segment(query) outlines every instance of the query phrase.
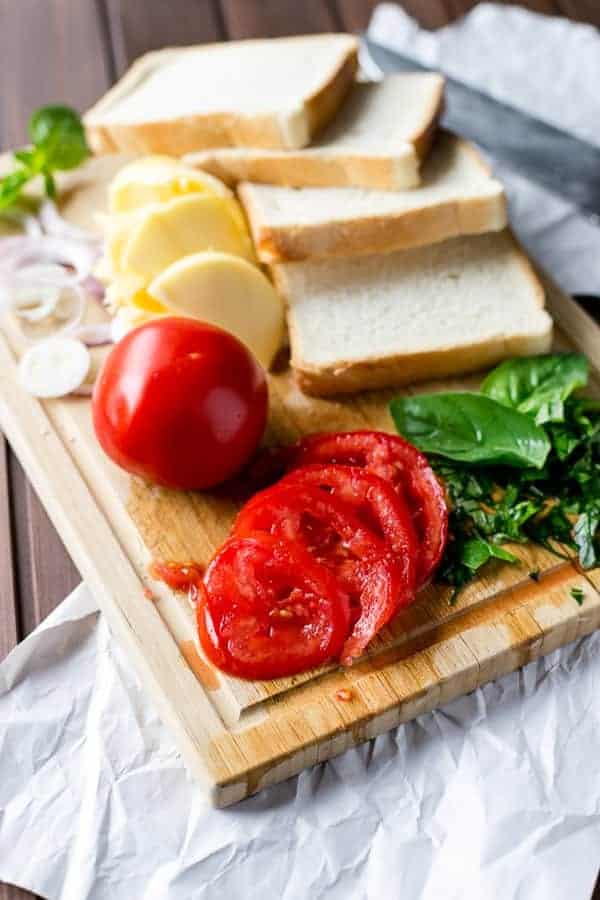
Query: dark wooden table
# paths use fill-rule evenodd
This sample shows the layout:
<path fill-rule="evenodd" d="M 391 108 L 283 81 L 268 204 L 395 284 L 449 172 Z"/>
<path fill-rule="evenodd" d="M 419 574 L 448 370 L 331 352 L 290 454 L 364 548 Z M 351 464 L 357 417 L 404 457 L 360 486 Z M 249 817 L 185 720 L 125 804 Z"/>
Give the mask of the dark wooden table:
<path fill-rule="evenodd" d="M 36 106 L 61 100 L 83 111 L 95 101 L 140 53 L 167 45 L 178 45 L 227 39 L 339 30 L 357 31 L 365 28 L 377 0 L 0 0 L 0 146 L 5 149 L 25 142 L 27 117 Z M 77 572 L 11 450 L 0 433 L 0 660 L 58 604 L 80 580 Z M 403 6 L 427 28 L 440 27 L 476 4 L 470 0 L 403 0 Z M 561 15 L 600 26 L 600 3 L 596 0 L 531 0 L 523 4 L 540 12 Z M 21 900 L 32 895 L 0 883 L 0 900 Z M 600 900 L 598 886 L 593 900 Z"/>

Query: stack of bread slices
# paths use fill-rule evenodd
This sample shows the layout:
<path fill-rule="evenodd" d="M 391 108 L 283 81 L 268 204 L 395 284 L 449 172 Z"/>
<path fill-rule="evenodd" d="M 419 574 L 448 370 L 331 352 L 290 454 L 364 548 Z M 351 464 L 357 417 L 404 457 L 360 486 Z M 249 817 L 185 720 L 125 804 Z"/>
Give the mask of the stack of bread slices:
<path fill-rule="evenodd" d="M 504 191 L 471 144 L 438 129 L 444 90 L 443 78 L 435 74 L 397 74 L 373 84 L 357 80 L 357 41 L 349 35 L 320 36 L 244 42 L 162 51 L 144 56 L 85 118 L 89 139 L 96 152 L 168 152 L 237 186 L 260 261 L 268 266 L 287 307 L 292 364 L 303 390 L 312 394 L 336 394 L 479 370 L 507 356 L 544 352 L 551 342 L 551 320 L 545 311 L 543 288 L 508 228 Z"/>

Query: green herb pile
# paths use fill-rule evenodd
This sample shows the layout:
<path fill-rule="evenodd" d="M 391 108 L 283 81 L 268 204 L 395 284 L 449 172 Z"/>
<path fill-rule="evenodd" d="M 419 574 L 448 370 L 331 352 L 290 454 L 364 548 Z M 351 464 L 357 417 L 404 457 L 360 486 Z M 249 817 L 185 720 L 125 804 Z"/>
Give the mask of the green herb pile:
<path fill-rule="evenodd" d="M 507 360 L 491 372 L 481 386 L 481 393 L 443 393 L 394 398 L 390 407 L 397 431 L 425 452 L 445 485 L 450 503 L 450 537 L 437 579 L 455 587 L 454 597 L 492 557 L 514 563 L 519 560 L 502 546 L 508 542 L 534 542 L 562 555 L 566 546 L 577 551 L 582 568 L 590 568 L 600 563 L 600 402 L 573 394 L 588 382 L 588 362 L 581 354 L 555 354 L 545 356 Z"/>
<path fill-rule="evenodd" d="M 37 176 L 41 175 L 47 195 L 54 198 L 56 191 L 54 172 L 73 169 L 80 165 L 89 154 L 84 131 L 79 115 L 72 109 L 62 106 L 47 106 L 38 110 L 32 115 L 29 124 L 30 147 L 15 152 L 14 157 L 17 164 L 15 170 L 0 180 L 0 211 L 14 205 L 26 184 Z"/>

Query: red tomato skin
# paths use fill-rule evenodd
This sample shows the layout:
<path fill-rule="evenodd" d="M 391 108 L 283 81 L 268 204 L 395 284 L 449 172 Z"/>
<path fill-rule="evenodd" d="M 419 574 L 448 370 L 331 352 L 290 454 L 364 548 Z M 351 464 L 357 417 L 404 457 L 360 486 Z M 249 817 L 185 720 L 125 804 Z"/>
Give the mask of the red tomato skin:
<path fill-rule="evenodd" d="M 414 549 L 411 523 L 406 522 L 409 533 L 385 528 L 386 498 L 382 496 L 373 500 L 373 514 L 381 513 L 379 522 L 384 525 L 384 536 L 377 535 L 356 513 L 356 506 L 377 490 L 387 494 L 388 486 L 376 477 L 348 467 L 335 466 L 315 467 L 298 472 L 256 495 L 239 513 L 233 528 L 234 537 L 243 538 L 259 533 L 283 539 L 295 546 L 303 544 L 317 563 L 331 570 L 352 601 L 356 615 L 341 654 L 342 664 L 349 665 L 362 654 L 368 644 L 400 609 L 414 600 Z M 339 535 L 339 544 L 312 542 L 309 535 L 302 531 L 302 517 L 306 514 L 314 516 Z M 355 495 L 352 502 L 321 490 L 317 485 L 323 483 L 333 484 Z M 396 497 L 392 490 L 387 513 L 397 510 Z M 403 546 L 397 548 L 403 558 L 398 560 L 393 548 L 394 539 Z M 321 471 L 323 478 L 314 478 Z"/>
<path fill-rule="evenodd" d="M 294 469 L 279 482 L 279 486 L 292 485 L 313 485 L 330 489 L 333 496 L 348 504 L 353 511 L 367 526 L 376 530 L 376 534 L 386 542 L 402 573 L 403 589 L 399 598 L 399 606 L 404 606 L 413 601 L 416 581 L 416 561 L 418 553 L 418 544 L 410 513 L 403 496 L 396 491 L 388 482 L 362 468 L 335 464 L 321 465 L 314 464 Z"/>
<path fill-rule="evenodd" d="M 401 436 L 378 431 L 358 430 L 351 432 L 317 433 L 306 436 L 296 444 L 270 454 L 270 462 L 278 474 L 306 465 L 336 463 L 364 467 L 393 485 L 406 500 L 413 512 L 415 529 L 421 543 L 416 587 L 422 586 L 430 580 L 441 559 L 446 544 L 448 531 L 448 510 L 444 490 L 431 468 L 425 455 Z M 263 468 L 267 469 L 269 458 L 263 462 Z"/>
<path fill-rule="evenodd" d="M 166 487 L 188 490 L 214 487 L 231 477 L 243 467 L 255 450 L 264 432 L 268 409 L 268 389 L 265 374 L 252 355 L 237 338 L 219 328 L 187 318 L 167 317 L 147 323 L 129 333 L 115 345 L 102 367 L 93 392 L 92 409 L 94 428 L 102 448 L 115 463 L 130 473 Z"/>
<path fill-rule="evenodd" d="M 347 596 L 329 570 L 315 561 L 300 544 L 273 539 L 263 533 L 243 538 L 232 537 L 219 550 L 209 565 L 196 609 L 198 636 L 205 655 L 218 668 L 236 677 L 259 680 L 290 676 L 325 663 L 339 656 L 348 631 L 350 616 Z M 298 600 L 279 598 L 277 588 L 285 585 L 299 589 Z M 276 615 L 277 611 L 297 603 L 308 611 L 298 617 L 285 610 L 286 616 Z"/>

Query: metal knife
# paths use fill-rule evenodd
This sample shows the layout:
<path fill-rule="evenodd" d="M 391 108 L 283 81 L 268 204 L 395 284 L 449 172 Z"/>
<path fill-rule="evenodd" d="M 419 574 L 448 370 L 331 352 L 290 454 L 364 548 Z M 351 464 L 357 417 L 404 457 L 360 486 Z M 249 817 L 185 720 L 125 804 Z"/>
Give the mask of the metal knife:
<path fill-rule="evenodd" d="M 600 149 L 586 142 L 493 98 L 478 90 L 446 76 L 446 102 L 442 120 L 443 126 L 456 133 L 475 142 L 493 157 L 515 169 L 541 185 L 564 197 L 600 224 Z M 383 72 L 415 70 L 428 71 L 427 67 L 396 52 L 383 47 L 363 35 L 364 44 L 373 62 Z"/>

